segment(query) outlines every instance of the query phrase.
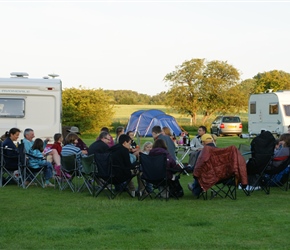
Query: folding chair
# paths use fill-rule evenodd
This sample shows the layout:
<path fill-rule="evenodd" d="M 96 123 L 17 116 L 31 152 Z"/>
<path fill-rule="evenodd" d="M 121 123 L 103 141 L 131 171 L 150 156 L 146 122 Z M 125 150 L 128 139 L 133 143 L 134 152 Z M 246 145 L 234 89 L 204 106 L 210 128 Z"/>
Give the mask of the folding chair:
<path fill-rule="evenodd" d="M 94 158 L 94 154 L 81 158 L 82 168 L 80 172 L 80 177 L 83 178 L 83 184 L 79 187 L 78 191 L 81 192 L 86 188 L 90 193 L 92 195 L 94 195 L 95 189 L 95 183 L 94 178 L 96 170 L 96 167 Z"/>
<path fill-rule="evenodd" d="M 170 190 L 169 181 L 167 177 L 167 158 L 166 154 L 154 155 L 154 156 L 141 153 L 139 156 L 140 160 L 140 164 L 141 180 L 144 186 L 146 191 L 143 195 L 139 197 L 139 200 L 143 200 L 149 196 L 151 199 L 154 198 L 164 198 L 168 200 L 170 196 Z M 147 189 L 146 182 L 153 184 L 153 190 L 158 190 L 153 197 L 152 196 L 153 192 Z"/>
<path fill-rule="evenodd" d="M 108 193 L 108 198 L 113 199 L 116 195 L 112 188 L 113 184 L 113 176 L 114 178 L 112 167 L 112 163 L 111 154 L 109 153 L 96 153 L 94 156 L 96 167 L 95 178 L 95 182 L 97 182 L 97 189 L 94 197 L 98 197 L 103 191 L 107 191 Z"/>
<path fill-rule="evenodd" d="M 27 189 L 29 187 L 36 184 L 36 185 L 40 185 L 40 187 L 45 188 L 45 185 L 43 171 L 45 167 L 40 165 L 36 168 L 30 167 L 29 161 L 32 159 L 37 159 L 41 160 L 44 158 L 36 157 L 28 153 L 25 153 L 26 159 L 27 160 L 25 165 L 23 169 L 24 175 L 23 182 L 24 180 L 23 187 L 23 188 Z"/>
<path fill-rule="evenodd" d="M 14 182 L 19 186 L 21 186 L 23 181 L 22 172 L 20 166 L 21 165 L 19 152 L 17 149 L 17 154 L 14 156 L 10 156 L 7 151 L 14 151 L 14 149 L 7 148 L 3 148 L 2 143 L 1 141 L 0 143 L 0 151 L 1 149 L 0 156 L 0 160 L 1 164 L 0 171 L 0 187 L 4 187 L 5 186 L 9 183 Z M 21 151 L 21 147 L 20 145 L 20 149 Z"/>
<path fill-rule="evenodd" d="M 244 184 L 242 185 L 247 185 L 247 180 L 246 163 L 244 159 L 238 150 L 235 146 L 231 146 L 226 148 L 217 148 L 205 146 L 201 152 L 197 161 L 194 171 L 194 175 L 198 180 L 203 192 L 202 191 L 202 196 L 207 200 L 207 191 L 210 190 L 211 192 L 211 199 L 215 197 L 229 198 L 235 200 L 236 198 L 236 190 L 238 182 Z"/>
<path fill-rule="evenodd" d="M 129 191 L 127 187 L 127 184 L 137 175 L 132 175 L 128 178 L 124 178 L 118 175 L 120 168 L 119 166 L 113 165 L 112 160 L 112 156 L 110 152 L 106 153 L 96 153 L 95 156 L 95 161 L 97 168 L 97 172 L 95 175 L 95 179 L 98 184 L 98 188 L 95 195 L 96 197 L 102 192 L 105 190 L 109 191 L 108 192 L 108 198 L 113 199 L 124 192 L 128 193 L 130 197 L 133 197 L 131 193 Z M 119 190 L 113 189 L 113 185 L 118 186 Z"/>
<path fill-rule="evenodd" d="M 265 182 L 262 181 L 264 177 L 266 169 L 271 161 L 274 153 L 275 144 L 276 140 L 270 131 L 265 131 L 253 139 L 251 143 L 251 156 L 247 162 L 247 171 L 249 182 L 249 186 L 242 188 L 246 195 L 249 195 L 258 189 L 262 190 L 267 194 L 271 193 L 269 187 Z"/>
<path fill-rule="evenodd" d="M 58 179 L 60 190 L 63 190 L 69 187 L 73 193 L 77 191 L 77 181 L 75 184 L 73 181 L 75 176 L 79 175 L 79 173 L 76 155 L 74 153 L 73 155 L 65 156 L 61 156 L 61 167 L 60 169 L 61 173 L 61 177 Z"/>
<path fill-rule="evenodd" d="M 290 156 L 278 166 L 269 166 L 265 169 L 263 178 L 262 180 L 263 186 L 266 186 L 270 193 L 271 186 L 272 187 L 277 187 L 281 189 L 281 190 L 288 191 L 289 187 L 290 166 L 290 165 Z"/>

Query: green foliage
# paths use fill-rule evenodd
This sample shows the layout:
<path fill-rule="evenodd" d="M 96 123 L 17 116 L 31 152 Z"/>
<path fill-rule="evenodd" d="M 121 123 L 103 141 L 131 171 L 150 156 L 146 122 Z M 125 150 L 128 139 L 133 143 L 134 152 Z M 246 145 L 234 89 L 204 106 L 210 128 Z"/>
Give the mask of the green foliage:
<path fill-rule="evenodd" d="M 77 126 L 82 131 L 86 133 L 93 133 L 97 131 L 100 131 L 101 127 L 106 126 L 111 123 L 111 119 L 113 115 L 113 110 L 112 99 L 104 91 L 100 89 L 69 88 L 63 90 L 62 96 L 63 108 L 63 116 L 62 121 L 64 126 Z"/>
<path fill-rule="evenodd" d="M 256 86 L 255 93 L 259 93 L 264 92 L 270 89 L 274 91 L 281 90 L 289 90 L 290 88 L 290 74 L 283 71 L 274 70 L 272 71 L 262 73 L 258 73 L 253 79 L 255 80 L 256 84 Z"/>
<path fill-rule="evenodd" d="M 143 104 L 147 105 L 152 104 L 163 104 L 162 101 L 165 97 L 165 92 L 162 92 L 152 97 L 146 94 L 139 94 L 138 92 L 129 90 L 105 90 L 105 93 L 109 95 L 113 99 L 115 104 L 124 105 L 130 105 Z"/>
<path fill-rule="evenodd" d="M 203 123 L 204 125 L 207 119 L 217 112 L 224 113 L 235 110 L 238 111 L 243 107 L 237 104 L 237 100 L 239 100 L 238 89 L 234 87 L 238 86 L 240 76 L 238 70 L 226 62 L 220 61 L 215 61 L 205 62 L 205 59 L 193 59 L 189 61 L 185 61 L 182 65 L 176 67 L 175 71 L 170 73 L 165 76 L 164 80 L 170 84 L 171 88 L 167 93 L 166 100 L 166 104 L 176 110 L 180 113 L 192 117 L 194 125 L 196 122 L 197 113 L 203 114 Z"/>

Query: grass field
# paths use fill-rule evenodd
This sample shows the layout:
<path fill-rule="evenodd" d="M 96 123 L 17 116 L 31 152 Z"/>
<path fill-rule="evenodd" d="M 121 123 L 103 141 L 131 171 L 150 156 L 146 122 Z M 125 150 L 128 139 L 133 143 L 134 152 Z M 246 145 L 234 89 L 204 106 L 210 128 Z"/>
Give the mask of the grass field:
<path fill-rule="evenodd" d="M 180 115 L 172 109 L 167 107 L 163 105 L 116 105 L 115 104 L 114 109 L 115 114 L 112 118 L 112 123 L 115 124 L 122 125 L 126 125 L 132 113 L 136 111 L 141 110 L 157 109 L 161 110 L 167 114 L 172 116 L 175 118 L 179 125 L 186 128 L 186 130 L 193 130 L 191 129 L 197 130 L 197 127 L 205 124 L 202 124 L 202 116 L 198 114 L 196 124 L 191 124 L 191 120 L 189 116 Z M 241 117 L 243 124 L 243 129 L 244 133 L 247 133 L 248 127 L 248 116 L 247 112 L 243 112 L 239 114 L 227 114 L 230 115 L 238 115 Z M 210 125 L 213 120 L 216 116 L 217 115 L 213 115 L 213 116 L 209 118 L 205 125 L 209 130 L 210 126 Z"/>
<path fill-rule="evenodd" d="M 249 198 L 239 189 L 236 200 L 216 198 L 211 200 L 194 199 L 187 187 L 187 183 L 192 181 L 192 176 L 182 175 L 180 180 L 186 194 L 178 200 L 170 199 L 167 203 L 163 200 L 149 200 L 139 201 L 124 194 L 111 201 L 104 194 L 96 198 L 91 197 L 88 192 L 73 193 L 68 190 L 42 189 L 38 187 L 34 187 L 24 190 L 14 185 L 9 185 L 0 189 L 0 249 L 141 249 L 245 249 L 289 249 L 288 237 L 290 228 L 289 219 L 289 208 L 290 204 L 289 193 L 272 187 L 270 195 L 266 195 L 263 191 L 255 191 Z M 221 147 L 250 142 L 246 139 L 228 136 L 218 138 L 218 145 Z"/>

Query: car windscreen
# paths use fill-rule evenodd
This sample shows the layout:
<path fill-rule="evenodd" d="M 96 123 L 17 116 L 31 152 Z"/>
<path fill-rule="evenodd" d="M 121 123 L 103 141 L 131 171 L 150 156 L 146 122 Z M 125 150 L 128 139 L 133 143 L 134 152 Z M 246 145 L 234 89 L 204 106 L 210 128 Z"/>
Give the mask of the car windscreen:
<path fill-rule="evenodd" d="M 223 117 L 223 122 L 226 123 L 239 123 L 240 122 L 240 118 L 238 117 Z"/>

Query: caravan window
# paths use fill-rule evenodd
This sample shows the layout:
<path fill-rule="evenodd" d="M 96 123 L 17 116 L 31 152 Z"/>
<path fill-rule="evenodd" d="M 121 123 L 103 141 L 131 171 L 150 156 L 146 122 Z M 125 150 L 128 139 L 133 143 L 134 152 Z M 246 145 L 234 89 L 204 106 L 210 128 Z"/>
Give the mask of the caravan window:
<path fill-rule="evenodd" d="M 256 102 L 251 102 L 250 105 L 250 114 L 256 114 Z"/>
<path fill-rule="evenodd" d="M 283 105 L 285 111 L 285 115 L 288 116 L 290 116 L 290 105 Z"/>
<path fill-rule="evenodd" d="M 278 114 L 278 103 L 270 103 L 269 106 L 269 113 L 270 115 L 274 114 Z"/>
<path fill-rule="evenodd" d="M 19 118 L 24 117 L 25 111 L 24 113 L 25 101 L 23 98 L 0 98 L 0 117 Z"/>

